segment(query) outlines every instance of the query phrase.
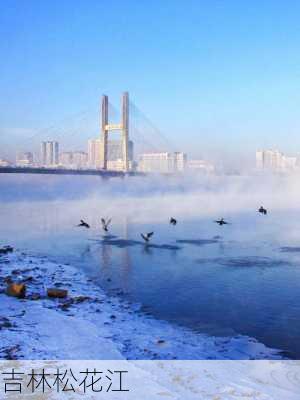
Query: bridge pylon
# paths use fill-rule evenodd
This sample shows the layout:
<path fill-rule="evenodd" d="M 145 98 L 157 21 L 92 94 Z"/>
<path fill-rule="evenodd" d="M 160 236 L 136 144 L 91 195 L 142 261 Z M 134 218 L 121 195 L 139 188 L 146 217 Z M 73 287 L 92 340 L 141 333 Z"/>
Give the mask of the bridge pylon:
<path fill-rule="evenodd" d="M 123 162 L 123 169 L 125 172 L 129 171 L 129 153 L 128 149 L 129 135 L 129 96 L 128 92 L 124 92 L 122 96 L 122 116 L 121 123 L 117 124 L 110 124 L 108 120 L 108 96 L 103 94 L 102 99 L 102 122 L 101 126 L 103 146 L 102 148 L 103 154 L 102 153 L 103 165 L 103 169 L 107 171 L 108 159 L 108 136 L 110 131 L 116 130 L 121 131 L 122 150 Z"/>

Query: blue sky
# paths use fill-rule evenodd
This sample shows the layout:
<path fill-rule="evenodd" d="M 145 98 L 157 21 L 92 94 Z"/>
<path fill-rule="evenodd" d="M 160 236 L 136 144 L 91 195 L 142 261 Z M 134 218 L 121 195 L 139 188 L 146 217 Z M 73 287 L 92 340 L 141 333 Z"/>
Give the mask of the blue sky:
<path fill-rule="evenodd" d="M 250 159 L 257 147 L 277 147 L 288 153 L 300 152 L 300 127 L 299 116 L 300 92 L 300 1 L 257 0 L 247 1 L 182 1 L 172 0 L 148 1 L 144 0 L 74 1 L 3 0 L 1 4 L 0 23 L 0 78 L 1 96 L 0 143 L 10 149 L 29 149 L 32 137 L 39 138 L 58 135 L 65 147 L 82 148 L 87 138 L 98 134 L 99 102 L 102 93 L 110 94 L 112 103 L 119 105 L 121 91 L 128 90 L 132 99 L 176 147 L 188 152 L 194 157 Z M 74 139 L 68 139 L 74 130 Z"/>

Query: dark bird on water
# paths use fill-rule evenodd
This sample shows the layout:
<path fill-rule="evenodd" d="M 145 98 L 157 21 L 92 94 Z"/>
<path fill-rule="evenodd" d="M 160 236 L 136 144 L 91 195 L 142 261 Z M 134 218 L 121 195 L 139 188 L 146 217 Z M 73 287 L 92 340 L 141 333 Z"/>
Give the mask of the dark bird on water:
<path fill-rule="evenodd" d="M 258 210 L 258 212 L 264 215 L 267 215 L 267 211 L 262 205 Z"/>
<path fill-rule="evenodd" d="M 175 218 L 171 217 L 170 220 L 170 224 L 174 225 L 174 227 L 177 223 L 177 220 Z"/>
<path fill-rule="evenodd" d="M 142 239 L 143 238 L 145 242 L 149 242 L 150 238 L 154 233 L 155 232 L 149 232 L 151 233 L 141 234 Z"/>
<path fill-rule="evenodd" d="M 108 232 L 108 227 L 111 222 L 111 218 L 106 221 L 105 220 L 104 218 L 101 218 L 102 227 L 105 232 Z"/>
<path fill-rule="evenodd" d="M 82 220 L 80 220 L 80 224 L 76 225 L 79 227 L 91 228 L 90 227 L 90 225 L 89 224 Z"/>
<path fill-rule="evenodd" d="M 219 220 L 218 220 L 213 221 L 221 226 L 225 224 L 230 224 L 227 222 L 222 218 Z"/>

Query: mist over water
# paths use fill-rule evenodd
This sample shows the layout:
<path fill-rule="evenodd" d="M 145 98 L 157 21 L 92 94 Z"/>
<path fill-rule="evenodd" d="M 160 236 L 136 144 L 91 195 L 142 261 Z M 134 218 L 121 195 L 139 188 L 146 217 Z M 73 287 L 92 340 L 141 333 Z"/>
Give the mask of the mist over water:
<path fill-rule="evenodd" d="M 141 303 L 144 309 L 159 318 L 190 327 L 198 331 L 221 336 L 242 334 L 252 336 L 267 345 L 285 350 L 293 357 L 300 357 L 300 347 L 298 340 L 300 333 L 300 230 L 298 222 L 300 211 L 298 176 L 227 176 L 206 177 L 202 176 L 129 178 L 104 180 L 98 177 L 11 175 L 1 174 L 0 179 L 0 213 L 1 219 L 0 238 L 1 244 L 10 244 L 22 249 L 45 255 L 56 260 L 73 264 L 85 271 L 109 293 L 121 290 L 129 299 Z M 110 232 L 106 236 L 101 229 L 100 217 L 112 217 Z M 145 246 L 139 233 L 155 231 L 149 246 Z M 91 230 L 84 230 L 76 227 L 81 217 L 91 225 Z M 232 224 L 221 227 L 212 222 L 223 217 Z M 260 215 L 256 210 L 262 205 L 268 209 L 268 216 Z M 179 220 L 175 228 L 168 223 L 171 215 Z"/>

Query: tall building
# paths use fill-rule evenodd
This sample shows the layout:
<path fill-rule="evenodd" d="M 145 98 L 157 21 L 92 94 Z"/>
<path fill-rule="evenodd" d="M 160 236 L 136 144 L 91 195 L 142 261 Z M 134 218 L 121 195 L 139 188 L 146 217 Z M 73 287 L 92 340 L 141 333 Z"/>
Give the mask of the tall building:
<path fill-rule="evenodd" d="M 284 156 L 284 168 L 287 170 L 293 170 L 297 169 L 297 157 L 290 157 Z"/>
<path fill-rule="evenodd" d="M 174 168 L 175 172 L 181 172 L 185 171 L 187 164 L 187 156 L 185 153 L 181 152 L 175 152 L 174 155 Z"/>
<path fill-rule="evenodd" d="M 73 152 L 72 157 L 72 162 L 73 168 L 78 169 L 82 169 L 87 167 L 88 155 L 86 152 L 80 151 L 76 151 L 78 152 Z"/>
<path fill-rule="evenodd" d="M 73 153 L 71 152 L 61 152 L 59 156 L 59 162 L 60 166 L 67 168 L 71 168 L 72 167 L 73 159 Z"/>
<path fill-rule="evenodd" d="M 41 147 L 41 164 L 44 166 L 55 166 L 59 164 L 59 143 L 55 141 L 45 141 L 47 142 L 42 142 Z"/>
<path fill-rule="evenodd" d="M 140 155 L 138 166 L 138 170 L 142 172 L 172 173 L 184 170 L 186 162 L 186 155 L 183 153 L 158 152 L 157 152 L 151 153 L 145 153 Z"/>
<path fill-rule="evenodd" d="M 259 170 L 280 171 L 284 171 L 293 170 L 297 168 L 297 157 L 290 157 L 286 156 L 278 150 L 260 150 L 256 152 L 256 168 Z"/>
<path fill-rule="evenodd" d="M 24 166 L 24 167 L 28 166 L 32 166 L 33 164 L 33 153 L 31 152 L 21 152 L 23 153 L 18 153 L 16 159 L 16 165 L 19 166 Z"/>
<path fill-rule="evenodd" d="M 124 165 L 123 155 L 124 153 L 123 148 L 123 144 L 124 144 L 122 140 L 107 140 L 107 152 L 106 156 L 107 158 L 107 162 L 106 166 L 108 170 L 124 170 Z M 90 139 L 88 142 L 88 167 L 93 168 L 99 169 L 100 168 L 104 168 L 104 138 L 98 139 Z M 130 169 L 133 161 L 134 149 L 133 142 L 128 140 L 128 151 L 129 165 Z"/>
<path fill-rule="evenodd" d="M 88 166 L 89 168 L 98 169 L 103 168 L 103 158 L 102 156 L 103 150 L 102 140 L 100 139 L 90 139 L 88 142 Z"/>
<path fill-rule="evenodd" d="M 258 151 L 256 151 L 256 168 L 259 169 L 263 169 L 264 167 L 264 152 L 260 150 Z"/>
<path fill-rule="evenodd" d="M 123 161 L 123 155 L 124 153 L 123 148 L 123 144 L 122 140 L 108 140 L 107 143 L 107 160 L 110 161 Z M 133 159 L 133 142 L 129 140 L 128 143 L 128 158 L 129 162 L 134 160 Z"/>
<path fill-rule="evenodd" d="M 284 161 L 284 157 L 282 153 L 277 150 L 265 150 L 263 153 L 263 166 L 264 168 L 273 169 L 279 169 L 283 168 Z"/>
<path fill-rule="evenodd" d="M 59 165 L 65 168 L 78 169 L 83 169 L 87 167 L 88 158 L 88 154 L 85 152 L 81 151 L 77 151 L 75 152 L 64 152 L 60 153 L 60 160 Z"/>

